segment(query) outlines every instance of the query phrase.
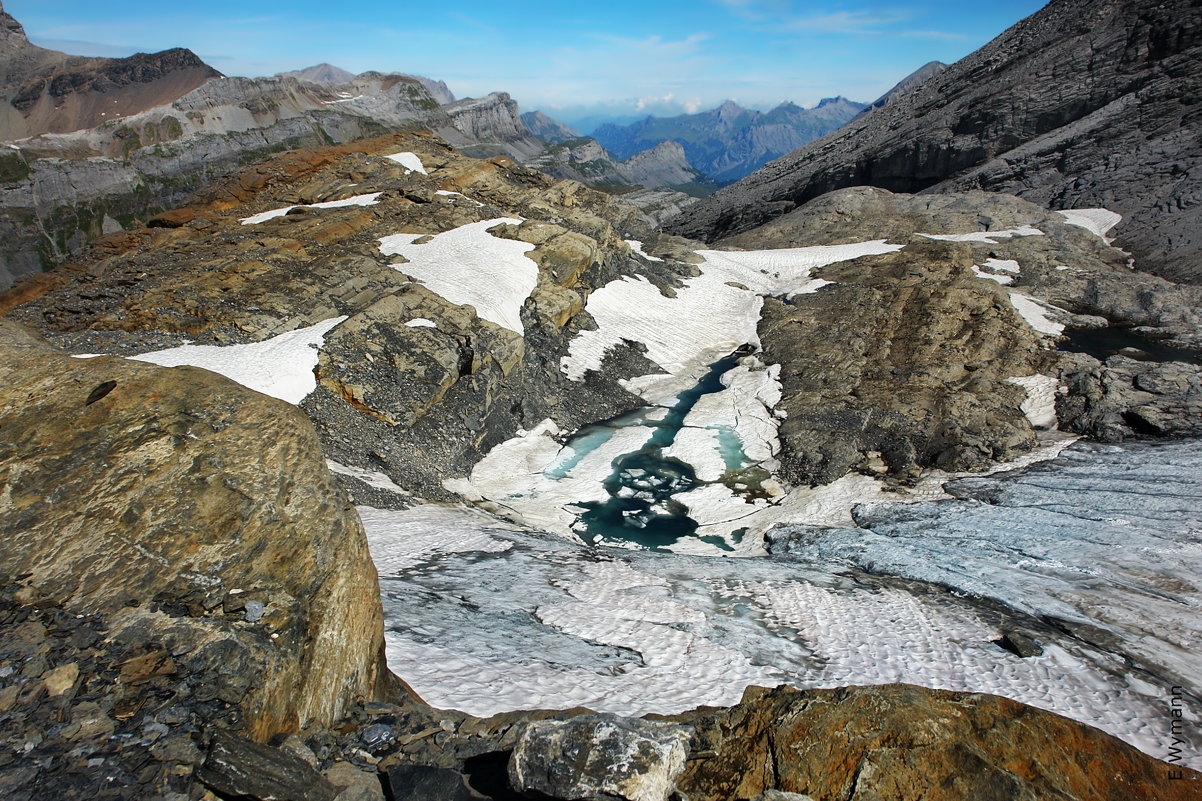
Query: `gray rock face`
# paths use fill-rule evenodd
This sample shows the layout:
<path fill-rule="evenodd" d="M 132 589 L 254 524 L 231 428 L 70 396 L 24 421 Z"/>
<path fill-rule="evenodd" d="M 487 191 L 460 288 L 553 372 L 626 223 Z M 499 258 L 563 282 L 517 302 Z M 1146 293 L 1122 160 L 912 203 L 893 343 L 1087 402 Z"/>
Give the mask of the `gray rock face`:
<path fill-rule="evenodd" d="M 224 796 L 257 801 L 334 801 L 337 792 L 334 786 L 312 767 L 300 759 L 275 748 L 224 733 L 219 732 L 210 747 L 207 758 L 198 773 L 198 778 L 207 786 Z"/>
<path fill-rule="evenodd" d="M 323 63 L 303 69 L 279 73 L 279 77 L 290 77 L 299 80 L 322 84 L 344 84 L 353 80 L 356 76 L 348 71 L 327 63 Z"/>
<path fill-rule="evenodd" d="M 664 141 L 652 148 L 635 154 L 619 164 L 619 171 L 633 183 L 651 188 L 682 185 L 694 182 L 705 182 L 706 178 L 690 166 L 683 147 L 678 142 Z"/>
<path fill-rule="evenodd" d="M 1197 147 L 1202 76 L 1202 19 L 1193 0 L 1149 4 L 1138 0 L 1057 0 L 897 101 L 852 122 L 842 130 L 774 162 L 677 217 L 667 228 L 677 234 L 709 240 L 751 229 L 836 188 L 867 184 L 901 192 L 945 192 L 976 188 L 1012 193 L 1052 208 L 1105 207 L 1124 215 L 1115 243 L 1134 254 L 1141 269 L 1179 281 L 1201 281 L 1202 205 L 1198 203 L 1202 156 Z"/>
<path fill-rule="evenodd" d="M 444 110 L 450 115 L 453 127 L 464 137 L 463 141 L 455 141 L 455 137 L 450 137 L 451 143 L 458 146 L 466 154 L 478 157 L 505 155 L 522 162 L 542 152 L 545 145 L 533 136 L 521 119 L 517 103 L 506 93 L 494 92 L 482 98 L 466 98 L 447 105 Z"/>
<path fill-rule="evenodd" d="M 722 182 L 742 178 L 768 161 L 834 130 L 855 116 L 864 106 L 841 97 L 825 99 L 813 109 L 804 109 L 787 102 L 767 112 L 745 109 L 730 100 L 713 110 L 670 118 L 649 117 L 626 126 L 607 124 L 595 129 L 593 136 L 618 157 L 624 159 L 666 141 L 682 144 L 690 164 L 709 178 Z"/>
<path fill-rule="evenodd" d="M 553 798 L 577 801 L 610 801 L 615 798 L 630 801 L 666 801 L 675 789 L 675 781 L 684 769 L 692 729 L 684 726 L 604 715 L 586 715 L 563 721 L 538 721 L 528 724 L 519 737 L 509 763 L 510 784 L 521 793 L 536 792 Z"/>
<path fill-rule="evenodd" d="M 533 111 L 521 113 L 521 121 L 534 136 L 548 143 L 557 143 L 582 138 L 581 134 L 540 111 Z"/>
<path fill-rule="evenodd" d="M 931 61 L 904 78 L 887 92 L 860 112 L 861 116 L 888 105 L 897 102 L 913 92 L 927 80 L 947 70 L 949 65 L 938 61 Z"/>

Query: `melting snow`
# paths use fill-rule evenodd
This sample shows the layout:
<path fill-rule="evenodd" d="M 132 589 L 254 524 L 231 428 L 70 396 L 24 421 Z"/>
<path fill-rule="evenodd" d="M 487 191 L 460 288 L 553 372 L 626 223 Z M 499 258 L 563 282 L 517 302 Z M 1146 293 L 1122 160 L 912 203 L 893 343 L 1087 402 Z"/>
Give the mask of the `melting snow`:
<path fill-rule="evenodd" d="M 1033 427 L 1046 429 L 1056 428 L 1057 421 L 1055 402 L 1059 387 L 1058 379 L 1047 375 L 1035 374 L 1030 376 L 1006 378 L 1006 382 L 1021 386 L 1027 394 L 1027 399 L 1023 401 L 1020 408 Z"/>
<path fill-rule="evenodd" d="M 340 208 L 354 206 L 368 206 L 378 204 L 378 199 L 382 192 L 376 192 L 356 196 L 340 200 L 322 202 L 304 206 L 289 206 L 260 213 L 240 220 L 242 225 L 253 225 L 286 215 L 295 208 L 314 208 L 321 209 Z"/>
<path fill-rule="evenodd" d="M 1064 310 L 1019 292 L 1010 291 L 1009 295 L 1011 303 L 1027 323 L 1037 332 L 1053 336 L 1058 336 L 1063 333 L 1065 326 L 1053 320 L 1048 314 L 1053 313 L 1069 314 Z"/>
<path fill-rule="evenodd" d="M 1090 231 L 1102 239 L 1108 244 L 1112 241 L 1106 234 L 1122 221 L 1122 215 L 1103 208 L 1083 209 L 1066 210 L 1058 212 L 1066 219 L 1068 224 L 1075 225 Z"/>
<path fill-rule="evenodd" d="M 452 303 L 474 307 L 478 317 L 522 335 L 525 331 L 520 316 L 522 306 L 538 282 L 538 266 L 524 254 L 536 247 L 528 243 L 494 237 L 486 230 L 501 224 L 518 224 L 520 220 L 513 218 L 499 218 L 469 224 L 435 236 L 425 244 L 414 244 L 426 234 L 398 234 L 381 238 L 380 250 L 386 255 L 401 255 L 409 261 L 392 265 L 397 270 L 409 276 Z"/>
<path fill-rule="evenodd" d="M 408 491 L 396 484 L 386 475 L 380 472 L 367 470 L 356 467 L 344 465 L 333 460 L 327 459 L 326 463 L 331 472 L 352 477 L 374 488 L 384 490 L 402 495 L 411 495 Z"/>
<path fill-rule="evenodd" d="M 138 355 L 130 358 L 169 367 L 189 365 L 206 369 L 223 375 L 255 391 L 298 405 L 317 386 L 313 371 L 316 366 L 326 333 L 348 318 L 340 315 L 308 327 L 294 330 L 260 342 L 223 346 L 188 345 Z"/>
<path fill-rule="evenodd" d="M 648 255 L 643 249 L 643 243 L 636 240 L 624 240 L 632 251 L 647 261 L 658 262 L 663 262 L 663 259 Z"/>
<path fill-rule="evenodd" d="M 415 318 L 405 323 L 406 327 L 437 327 L 437 325 L 434 321 L 424 318 Z"/>
<path fill-rule="evenodd" d="M 974 232 L 963 234 L 932 234 L 920 233 L 916 235 L 935 240 L 957 242 L 973 242 L 989 244 L 999 244 L 999 240 L 1022 236 L 1041 236 L 1045 233 L 1036 228 L 1025 225 L 1018 228 L 995 231 Z"/>
<path fill-rule="evenodd" d="M 387 156 L 388 159 L 398 163 L 409 172 L 415 172 L 423 174 L 428 174 L 419 156 L 411 152 L 401 152 Z"/>
<path fill-rule="evenodd" d="M 812 270 L 837 262 L 900 250 L 904 246 L 880 240 L 855 244 L 746 252 L 697 251 L 705 260 L 699 267 L 702 275 L 686 280 L 670 298 L 643 277 L 623 277 L 590 294 L 586 309 L 597 321 L 598 330 L 581 332 L 571 343 L 569 355 L 562 360 L 563 371 L 573 380 L 581 380 L 588 370 L 598 370 L 607 351 L 624 340 L 645 344 L 647 356 L 675 380 L 654 380 L 654 392 L 647 386 L 634 385 L 650 402 L 660 404 L 693 384 L 710 363 L 747 343 L 758 345 L 757 325 L 764 295 L 789 295 L 811 291 L 822 285 L 810 277 Z"/>

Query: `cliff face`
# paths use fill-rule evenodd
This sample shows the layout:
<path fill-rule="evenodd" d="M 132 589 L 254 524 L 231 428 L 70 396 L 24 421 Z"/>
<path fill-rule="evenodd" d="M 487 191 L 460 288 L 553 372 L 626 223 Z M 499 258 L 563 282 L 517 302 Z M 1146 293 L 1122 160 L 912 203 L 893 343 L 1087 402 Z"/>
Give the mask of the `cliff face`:
<path fill-rule="evenodd" d="M 534 137 L 520 118 L 518 104 L 505 93 L 494 92 L 482 98 L 467 98 L 444 106 L 454 128 L 463 136 L 450 138 L 451 143 L 457 145 L 466 154 L 480 157 L 506 155 L 519 161 L 523 161 L 541 153 L 544 148 L 543 143 Z"/>
<path fill-rule="evenodd" d="M 311 425 L 298 410 L 196 367 L 171 369 L 118 358 L 72 359 L 11 323 L 0 321 L 0 372 L 5 388 L 0 399 L 0 420 L 6 433 L 0 449 L 0 529 L 23 534 L 0 541 L 0 573 L 19 579 L 26 597 L 106 620 L 110 638 L 162 643 L 169 651 L 186 642 L 189 664 L 240 674 L 246 686 L 230 701 L 240 708 L 242 728 L 257 739 L 335 721 L 353 701 L 372 695 L 381 666 L 382 626 L 378 586 L 361 523 L 331 479 Z"/>
<path fill-rule="evenodd" d="M 125 117 L 174 100 L 220 74 L 188 50 L 177 49 L 116 59 L 75 57 L 34 46 L 28 41 L 20 24 L 0 8 L 0 102 L 0 140 L 12 140 L 45 133 L 63 133 L 93 127 L 109 120 Z"/>
<path fill-rule="evenodd" d="M 668 225 L 673 232 L 711 240 L 752 228 L 833 189 L 865 184 L 902 192 L 939 192 L 975 188 L 1011 193 L 1052 208 L 1106 207 L 1124 216 L 1115 232 L 1117 244 L 1133 253 L 1142 268 L 1175 280 L 1202 281 L 1198 256 L 1202 251 L 1202 205 L 1197 203 L 1202 157 L 1196 146 L 1202 81 L 1202 21 L 1196 0 L 1150 4 L 1128 0 L 1057 0 L 901 99 L 856 120 L 839 131 L 778 160 L 693 207 Z"/>

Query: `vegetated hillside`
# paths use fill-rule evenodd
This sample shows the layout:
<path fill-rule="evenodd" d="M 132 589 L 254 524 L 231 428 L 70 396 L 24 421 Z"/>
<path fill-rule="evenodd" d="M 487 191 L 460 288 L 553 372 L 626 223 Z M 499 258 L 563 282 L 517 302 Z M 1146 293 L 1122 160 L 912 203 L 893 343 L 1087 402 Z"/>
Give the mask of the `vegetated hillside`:
<path fill-rule="evenodd" d="M 10 140 L 46 133 L 62 133 L 93 127 L 105 121 L 131 115 L 174 100 L 221 74 L 186 49 L 173 49 L 153 54 L 140 53 L 126 58 L 93 58 L 69 55 L 35 46 L 29 42 L 21 25 L 0 6 L 0 101 L 0 140 Z"/>
<path fill-rule="evenodd" d="M 746 109 L 730 100 L 709 111 L 668 118 L 649 117 L 626 126 L 608 124 L 598 127 L 592 134 L 601 144 L 620 158 L 625 158 L 665 141 L 675 141 L 682 145 L 691 165 L 716 181 L 725 182 L 742 178 L 770 160 L 837 129 L 855 116 L 864 106 L 841 97 L 824 99 L 814 109 L 805 109 L 787 102 L 767 112 Z"/>
<path fill-rule="evenodd" d="M 1133 253 L 1142 268 L 1179 281 L 1202 281 L 1202 149 L 1197 145 L 1202 127 L 1202 7 L 1197 0 L 1056 0 L 904 97 L 779 160 L 696 205 L 669 223 L 670 231 L 710 240 L 753 228 L 831 190 L 854 185 L 870 185 L 903 192 L 941 192 L 977 188 L 1010 193 L 1052 208 L 1107 207 L 1125 218 L 1115 231 L 1117 244 Z"/>

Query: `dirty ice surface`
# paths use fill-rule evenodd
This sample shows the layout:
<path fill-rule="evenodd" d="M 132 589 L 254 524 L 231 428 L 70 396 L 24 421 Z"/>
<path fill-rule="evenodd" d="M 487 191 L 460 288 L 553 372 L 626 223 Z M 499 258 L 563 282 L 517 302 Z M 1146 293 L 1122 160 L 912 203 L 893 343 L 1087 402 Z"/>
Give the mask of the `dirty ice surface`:
<path fill-rule="evenodd" d="M 1192 717 L 1202 683 L 1202 587 L 1197 568 L 1202 562 L 1202 452 L 1195 441 L 1153 446 L 1077 445 L 1059 460 L 1021 472 L 958 482 L 961 498 L 907 506 L 873 505 L 856 526 L 778 528 L 774 538 L 783 553 L 756 559 L 712 559 L 676 553 L 585 547 L 468 510 L 426 506 L 403 511 L 361 510 L 381 575 L 389 666 L 429 702 L 482 716 L 514 709 L 584 707 L 630 715 L 677 712 L 703 704 L 734 704 L 748 684 L 829 687 L 902 681 L 935 688 L 999 694 L 1092 724 L 1158 757 L 1167 753 L 1165 704 L 1173 685 L 1185 687 Z M 993 641 L 1016 630 L 1040 642 L 1044 654 L 1022 659 Z"/>

